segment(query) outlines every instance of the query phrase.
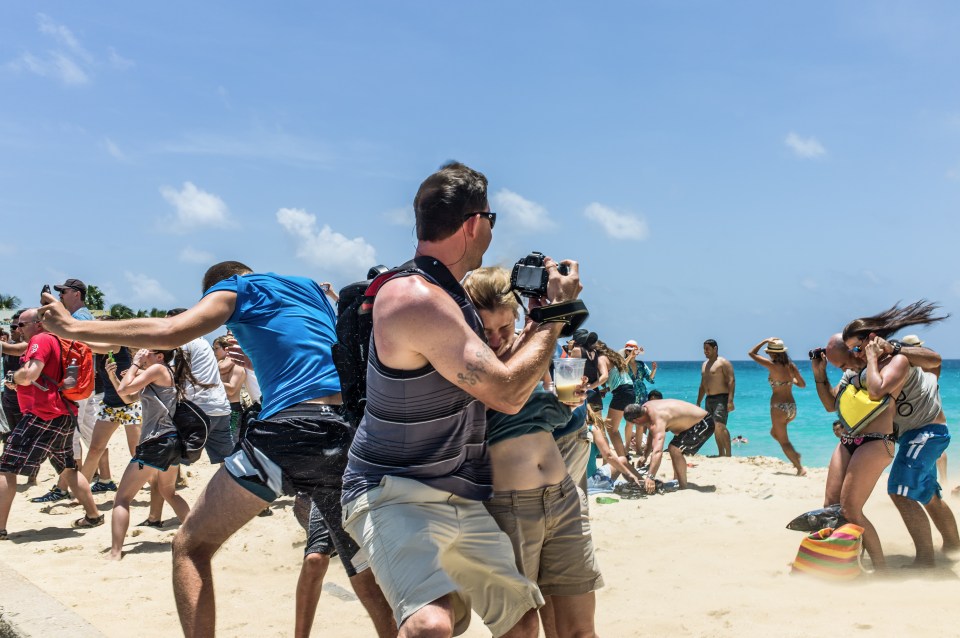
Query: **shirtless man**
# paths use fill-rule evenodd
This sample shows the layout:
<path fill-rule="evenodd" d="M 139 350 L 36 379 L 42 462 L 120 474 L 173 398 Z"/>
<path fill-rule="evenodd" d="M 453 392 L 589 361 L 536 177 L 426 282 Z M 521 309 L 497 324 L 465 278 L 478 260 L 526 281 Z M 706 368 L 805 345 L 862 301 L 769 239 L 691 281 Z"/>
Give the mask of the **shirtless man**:
<path fill-rule="evenodd" d="M 705 396 L 706 400 L 704 407 L 713 418 L 716 430 L 715 437 L 719 456 L 731 457 L 731 441 L 729 432 L 726 426 L 729 412 L 734 411 L 735 378 L 732 364 L 724 358 L 719 356 L 717 342 L 711 338 L 703 343 L 703 349 L 706 360 L 702 366 L 702 376 L 697 399 L 698 407 Z"/>
<path fill-rule="evenodd" d="M 237 436 L 242 411 L 241 396 L 241 390 L 246 380 L 247 375 L 245 369 L 233 361 L 228 355 L 227 348 L 231 346 L 232 336 L 225 335 L 216 338 L 213 343 L 213 351 L 217 360 L 222 383 L 226 392 L 231 411 L 230 429 L 233 437 Z"/>
<path fill-rule="evenodd" d="M 684 401 L 672 399 L 655 399 L 646 401 L 643 405 L 633 404 L 626 407 L 623 416 L 629 422 L 649 428 L 647 457 L 649 461 L 648 472 L 644 482 L 647 494 L 653 494 L 657 488 L 654 480 L 662 460 L 663 446 L 666 432 L 671 432 L 675 434 L 667 449 L 673 465 L 675 478 L 678 482 L 680 490 L 687 487 L 686 473 L 687 467 L 684 455 L 695 455 L 714 432 L 715 423 L 712 415 L 699 407 Z"/>

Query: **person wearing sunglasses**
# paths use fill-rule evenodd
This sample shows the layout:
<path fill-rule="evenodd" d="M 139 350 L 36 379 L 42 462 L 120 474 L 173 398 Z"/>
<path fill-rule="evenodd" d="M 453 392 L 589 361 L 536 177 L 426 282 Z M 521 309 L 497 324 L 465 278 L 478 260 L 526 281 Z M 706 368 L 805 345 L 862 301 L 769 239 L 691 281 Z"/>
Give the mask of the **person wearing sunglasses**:
<path fill-rule="evenodd" d="M 202 300 L 183 312 L 165 318 L 139 318 L 115 321 L 77 321 L 51 294 L 44 295 L 43 321 L 60 336 L 91 342 L 119 342 L 132 347 L 168 351 L 227 325 L 235 337 L 230 356 L 257 371 L 264 402 L 258 416 L 247 421 L 243 440 L 213 476 L 173 539 L 173 587 L 181 624 L 187 635 L 213 635 L 216 630 L 216 601 L 211 565 L 214 555 L 235 532 L 283 495 L 307 492 L 321 513 L 324 526 L 310 535 L 322 537 L 321 551 L 326 560 L 337 553 L 359 599 L 367 610 L 380 636 L 396 636 L 397 628 L 371 571 L 360 560 L 355 567 L 352 560 L 360 548 L 343 529 L 340 498 L 343 472 L 353 431 L 343 414 L 340 383 L 331 351 L 336 339 L 336 313 L 318 284 L 310 278 L 256 272 L 238 261 L 227 261 L 212 265 L 201 278 Z"/>
<path fill-rule="evenodd" d="M 75 458 L 83 466 L 83 447 L 90 451 L 100 403 L 104 393 L 101 391 L 77 402 L 77 418 L 76 429 L 80 436 L 73 436 L 72 446 Z M 77 278 L 67 278 L 63 284 L 53 286 L 63 304 L 75 319 L 89 321 L 95 319 L 85 304 L 87 285 Z M 94 494 L 109 491 L 109 486 L 113 485 L 110 468 L 109 450 L 104 450 L 96 467 L 98 480 L 90 486 Z M 46 494 L 31 499 L 31 502 L 45 504 L 59 501 L 70 497 L 64 477 L 62 476 Z"/>
<path fill-rule="evenodd" d="M 863 375 L 871 399 L 889 395 L 891 406 L 887 409 L 897 436 L 898 450 L 892 464 L 887 487 L 888 493 L 896 506 L 915 544 L 916 554 L 912 567 L 931 568 L 936 565 L 931 522 L 941 534 L 944 553 L 960 553 L 960 534 L 955 516 L 942 497 L 942 489 L 937 480 L 936 463 L 949 444 L 951 439 L 940 395 L 937 375 L 924 369 L 937 367 L 929 364 L 913 365 L 899 342 L 886 342 L 888 338 L 901 329 L 909 326 L 934 324 L 948 317 L 934 314 L 939 307 L 924 300 L 902 307 L 896 305 L 876 315 L 854 320 L 843 329 L 844 343 L 855 352 L 854 356 L 867 363 Z"/>
<path fill-rule="evenodd" d="M 529 332 L 508 362 L 501 362 L 484 338 L 483 325 L 460 283 L 469 271 L 478 269 L 492 240 L 497 217 L 489 210 L 486 176 L 460 163 L 450 162 L 423 181 L 414 200 L 417 240 L 416 257 L 379 288 L 373 308 L 373 331 L 368 364 L 366 408 L 351 448 L 343 483 L 344 526 L 368 554 L 370 565 L 393 610 L 402 635 L 451 635 L 467 629 L 471 605 L 494 635 L 538 635 L 537 609 L 544 603 L 538 588 L 518 572 L 510 541 L 482 505 L 492 494 L 492 478 L 486 441 L 486 407 L 511 415 L 520 410 L 549 367 L 562 324 L 544 322 Z M 576 299 L 581 288 L 576 262 L 567 262 L 569 275 L 560 275 L 557 262 L 548 257 L 543 260 L 548 275 L 547 296 L 553 303 Z"/>
<path fill-rule="evenodd" d="M 38 317 L 37 308 L 23 310 L 18 323 L 21 334 L 28 344 L 27 353 L 21 357 L 21 367 L 13 376 L 22 417 L 12 430 L 0 459 L 0 540 L 6 540 L 8 518 L 16 492 L 16 475 L 33 476 L 42 463 L 49 458 L 84 509 L 85 516 L 75 522 L 73 527 L 84 528 L 96 527 L 103 524 L 103 516 L 99 514 L 87 481 L 79 471 L 79 467 L 72 450 L 72 439 L 75 427 L 74 409 L 60 394 L 53 380 L 61 376 L 60 344 L 54 336 L 46 332 Z"/>

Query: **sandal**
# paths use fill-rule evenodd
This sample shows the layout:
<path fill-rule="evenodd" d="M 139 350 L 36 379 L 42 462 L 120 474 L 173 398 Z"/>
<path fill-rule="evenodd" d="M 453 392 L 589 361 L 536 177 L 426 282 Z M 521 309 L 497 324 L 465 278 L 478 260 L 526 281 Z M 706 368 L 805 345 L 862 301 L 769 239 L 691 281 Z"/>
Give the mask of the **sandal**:
<path fill-rule="evenodd" d="M 3 529 L 4 530 L 0 530 L 0 541 L 7 540 L 9 539 L 7 530 Z"/>
<path fill-rule="evenodd" d="M 85 516 L 73 522 L 72 527 L 76 529 L 89 529 L 97 527 L 104 524 L 104 515 L 100 515 L 92 518 Z"/>
<path fill-rule="evenodd" d="M 155 528 L 159 529 L 163 527 L 163 520 L 152 521 L 148 518 L 136 526 L 139 527 L 148 527 Z"/>

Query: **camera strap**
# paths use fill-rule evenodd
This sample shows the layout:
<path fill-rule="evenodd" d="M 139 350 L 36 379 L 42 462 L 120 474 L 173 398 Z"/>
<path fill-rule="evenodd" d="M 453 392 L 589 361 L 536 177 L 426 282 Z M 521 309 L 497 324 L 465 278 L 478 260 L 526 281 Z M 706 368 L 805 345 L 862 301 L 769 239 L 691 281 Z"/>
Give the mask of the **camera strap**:
<path fill-rule="evenodd" d="M 562 323 L 566 324 L 561 332 L 561 337 L 569 337 L 584 323 L 589 316 L 589 312 L 582 300 L 577 299 L 531 309 L 528 314 L 531 319 L 538 323 Z"/>

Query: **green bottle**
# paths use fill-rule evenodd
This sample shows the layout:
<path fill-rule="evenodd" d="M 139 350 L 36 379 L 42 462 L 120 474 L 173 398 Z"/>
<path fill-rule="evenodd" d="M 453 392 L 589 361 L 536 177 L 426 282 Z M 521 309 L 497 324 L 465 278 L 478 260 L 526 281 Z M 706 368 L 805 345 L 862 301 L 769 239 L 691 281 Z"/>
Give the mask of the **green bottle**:
<path fill-rule="evenodd" d="M 107 360 L 111 363 L 115 363 L 114 354 L 112 350 L 108 351 L 107 358 Z"/>
<path fill-rule="evenodd" d="M 607 504 L 618 503 L 619 499 L 607 496 L 597 496 L 596 499 L 596 503 L 601 504 Z"/>

